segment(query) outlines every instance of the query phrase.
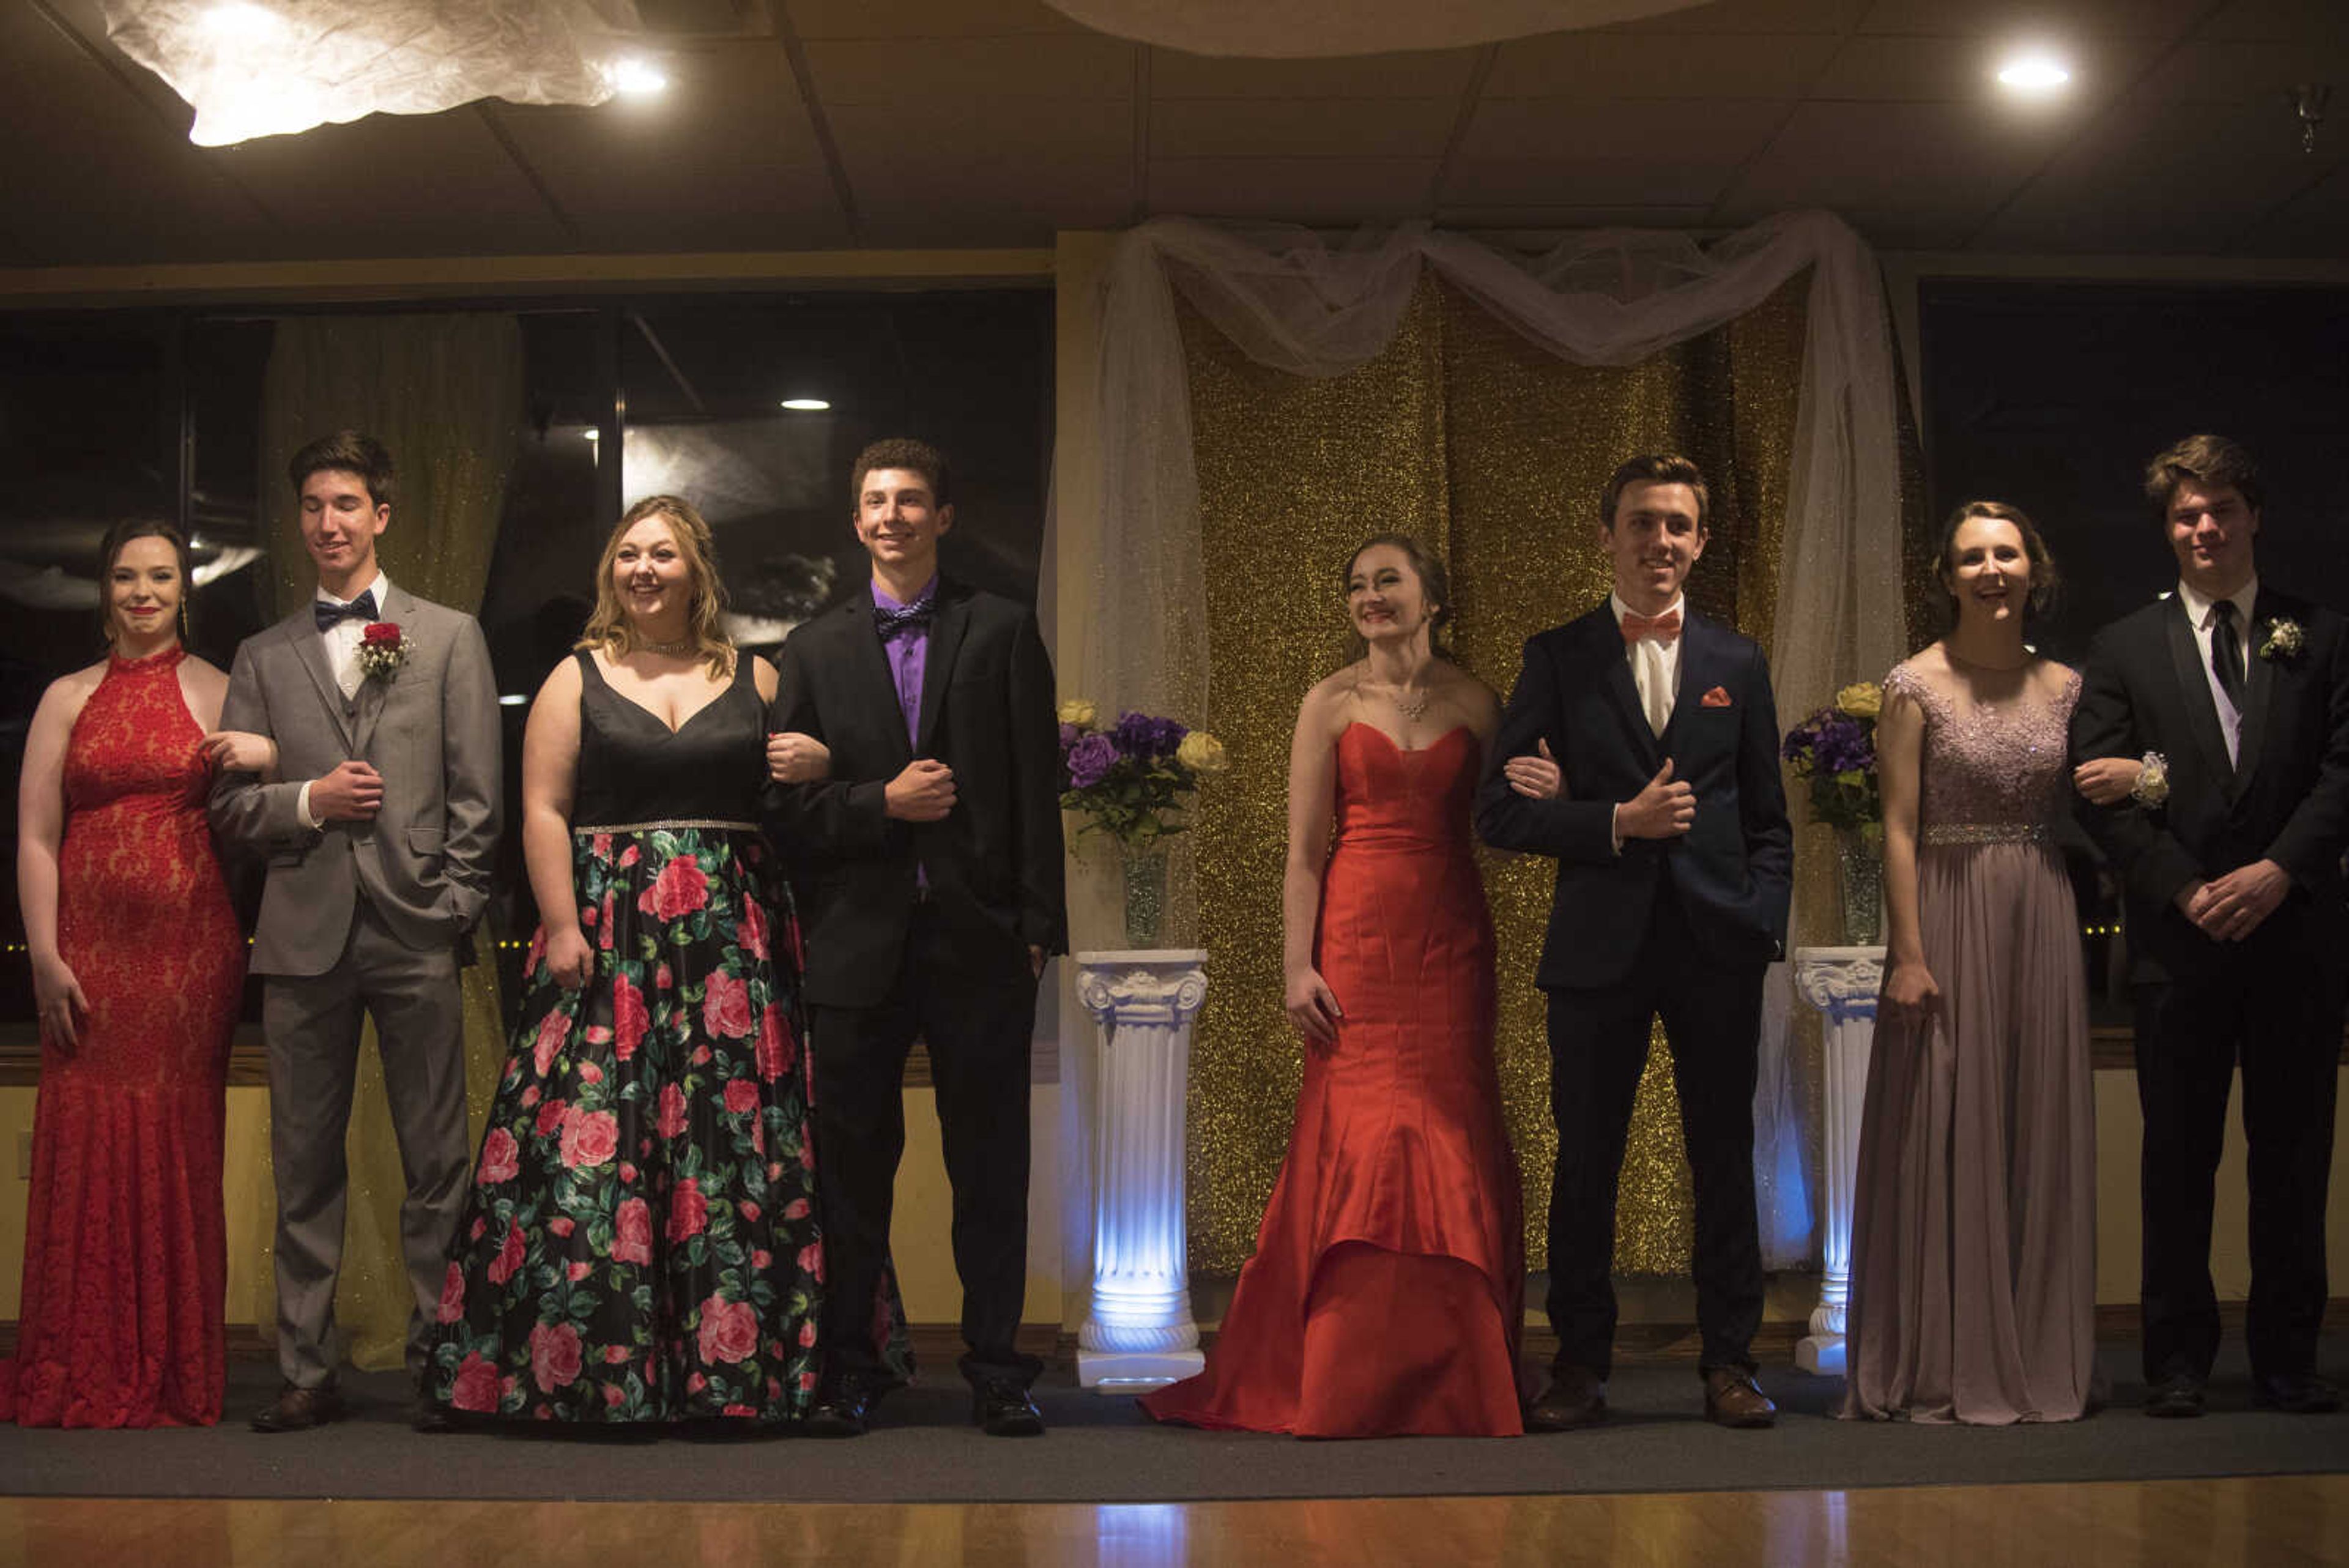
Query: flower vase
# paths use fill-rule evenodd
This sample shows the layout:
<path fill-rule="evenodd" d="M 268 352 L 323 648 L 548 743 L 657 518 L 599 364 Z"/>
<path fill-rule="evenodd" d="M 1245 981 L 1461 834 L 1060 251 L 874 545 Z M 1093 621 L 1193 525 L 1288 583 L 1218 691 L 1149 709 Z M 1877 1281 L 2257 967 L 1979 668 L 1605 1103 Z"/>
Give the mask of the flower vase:
<path fill-rule="evenodd" d="M 1881 823 L 1867 823 L 1853 826 L 1837 826 L 1836 833 L 1837 882 L 1844 945 L 1872 947 L 1881 942 L 1883 920 L 1883 830 Z"/>
<path fill-rule="evenodd" d="M 1167 857 L 1164 849 L 1126 845 L 1121 847 L 1123 882 L 1123 917 L 1126 945 L 1129 949 L 1148 950 L 1162 947 L 1167 900 Z"/>

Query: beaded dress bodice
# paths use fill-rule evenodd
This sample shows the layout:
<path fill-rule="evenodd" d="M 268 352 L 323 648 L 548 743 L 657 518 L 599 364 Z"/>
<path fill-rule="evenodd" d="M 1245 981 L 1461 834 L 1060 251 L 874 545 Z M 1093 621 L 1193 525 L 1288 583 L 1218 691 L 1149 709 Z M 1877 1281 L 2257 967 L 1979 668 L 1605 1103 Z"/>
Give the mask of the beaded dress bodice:
<path fill-rule="evenodd" d="M 2079 674 L 2071 671 L 2053 701 L 2041 697 L 2037 683 L 2029 681 L 2013 697 L 1981 703 L 1936 685 L 1910 661 L 1899 665 L 1886 677 L 1885 689 L 1917 701 L 1926 719 L 1919 814 L 1920 836 L 1927 845 L 2039 836 L 2063 813 L 2069 787 L 2068 724 L 2082 687 Z"/>

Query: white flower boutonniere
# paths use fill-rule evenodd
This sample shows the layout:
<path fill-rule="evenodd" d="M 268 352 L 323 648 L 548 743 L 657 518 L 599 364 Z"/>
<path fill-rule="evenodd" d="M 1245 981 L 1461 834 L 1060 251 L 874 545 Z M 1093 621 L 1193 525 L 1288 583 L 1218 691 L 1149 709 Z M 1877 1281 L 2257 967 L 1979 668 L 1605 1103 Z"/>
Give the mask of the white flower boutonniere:
<path fill-rule="evenodd" d="M 2305 648 L 2305 633 L 2297 622 L 2288 618 L 2277 618 L 2267 622 L 2267 634 L 2259 649 L 2261 658 L 2272 661 L 2289 661 L 2298 657 Z"/>
<path fill-rule="evenodd" d="M 2150 808 L 2158 808 L 2165 803 L 2169 793 L 2166 756 L 2158 751 L 2148 751 L 2142 756 L 2138 779 L 2129 794 L 2141 805 Z"/>
<path fill-rule="evenodd" d="M 360 669 L 367 679 L 388 680 L 395 676 L 409 651 L 400 626 L 390 622 L 374 622 L 365 626 L 357 655 Z"/>

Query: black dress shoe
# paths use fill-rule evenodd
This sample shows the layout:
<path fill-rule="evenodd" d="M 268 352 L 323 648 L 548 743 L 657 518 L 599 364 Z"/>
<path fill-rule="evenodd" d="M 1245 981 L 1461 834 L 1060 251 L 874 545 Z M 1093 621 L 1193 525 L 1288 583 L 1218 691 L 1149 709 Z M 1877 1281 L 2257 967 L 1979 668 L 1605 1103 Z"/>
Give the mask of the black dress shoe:
<path fill-rule="evenodd" d="M 2201 1377 L 2187 1372 L 2174 1372 L 2148 1386 L 2143 1407 L 2145 1416 L 2158 1418 L 2196 1418 L 2205 1414 L 2205 1384 Z"/>
<path fill-rule="evenodd" d="M 279 1433 L 309 1429 L 339 1418 L 344 1412 L 339 1393 L 332 1384 L 303 1388 L 287 1382 L 274 1402 L 250 1417 L 251 1429 L 263 1433 Z"/>
<path fill-rule="evenodd" d="M 1528 1432 L 1558 1432 L 1598 1424 L 1606 1417 L 1605 1384 L 1590 1368 L 1569 1366 L 1559 1370 L 1548 1387 L 1524 1411 L 1524 1424 Z"/>
<path fill-rule="evenodd" d="M 2341 1409 L 2340 1393 L 2333 1385 L 2312 1373 L 2302 1372 L 2258 1376 L 2253 1379 L 2253 1403 L 2264 1407 L 2292 1414 L 2322 1414 Z"/>
<path fill-rule="evenodd" d="M 1042 1435 L 1045 1429 L 1043 1419 L 1025 1386 L 1008 1377 L 984 1381 L 974 1386 L 973 1420 L 988 1435 L 995 1437 L 1030 1437 Z"/>
<path fill-rule="evenodd" d="M 841 1379 L 820 1396 L 819 1401 L 806 1418 L 804 1428 L 807 1436 L 830 1438 L 859 1438 L 867 1432 L 876 1396 L 871 1385 L 861 1378 L 851 1376 Z"/>

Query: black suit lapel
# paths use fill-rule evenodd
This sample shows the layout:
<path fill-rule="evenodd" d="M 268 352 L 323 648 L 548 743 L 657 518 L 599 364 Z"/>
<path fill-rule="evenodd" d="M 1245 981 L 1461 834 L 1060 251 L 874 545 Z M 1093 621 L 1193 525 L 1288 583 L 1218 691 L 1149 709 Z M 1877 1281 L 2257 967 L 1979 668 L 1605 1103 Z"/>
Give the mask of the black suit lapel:
<path fill-rule="evenodd" d="M 2238 750 L 2238 762 L 2229 793 L 2230 802 L 2246 788 L 2258 763 L 2275 675 L 2273 660 L 2261 657 L 2259 649 L 2266 639 L 2265 625 L 2281 613 L 2281 607 L 2271 596 L 2262 591 L 2255 604 L 2248 638 L 2248 670 L 2244 711 Z"/>
<path fill-rule="evenodd" d="M 968 627 L 968 608 L 966 597 L 942 580 L 936 591 L 936 612 L 932 621 L 920 702 L 916 754 L 932 755 L 935 732 L 945 690 Z"/>
<path fill-rule="evenodd" d="M 309 675 L 330 718 L 347 750 L 356 755 L 352 714 L 327 661 L 321 635 L 316 631 L 314 615 L 305 607 L 297 618 L 280 623 L 301 665 Z"/>
<path fill-rule="evenodd" d="M 892 752 L 902 763 L 911 761 L 912 754 L 895 679 L 875 625 L 874 599 L 869 583 L 848 600 L 839 612 L 847 623 L 840 629 L 848 652 L 846 677 L 855 711 L 874 713 L 879 721 Z"/>
<path fill-rule="evenodd" d="M 2162 618 L 2178 687 L 2178 694 L 2192 735 L 2200 751 L 2209 778 L 2226 784 L 2233 774 L 2215 703 L 2183 597 L 2172 595 L 2171 612 Z"/>

